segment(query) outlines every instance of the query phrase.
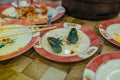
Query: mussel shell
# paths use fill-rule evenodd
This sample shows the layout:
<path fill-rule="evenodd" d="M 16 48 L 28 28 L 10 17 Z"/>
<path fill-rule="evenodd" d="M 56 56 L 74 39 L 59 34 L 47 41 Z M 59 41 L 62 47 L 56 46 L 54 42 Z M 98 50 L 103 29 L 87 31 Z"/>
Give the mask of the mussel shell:
<path fill-rule="evenodd" d="M 78 36 L 76 28 L 72 28 L 69 33 L 67 39 L 70 43 L 75 44 L 78 40 Z"/>
<path fill-rule="evenodd" d="M 56 38 L 52 37 L 48 37 L 47 39 L 51 47 L 56 53 L 60 53 L 62 51 L 62 47 L 60 46 L 61 45 L 56 42 Z"/>
<path fill-rule="evenodd" d="M 47 40 L 49 41 L 50 40 L 54 42 L 56 42 L 56 38 L 52 37 L 48 37 Z"/>

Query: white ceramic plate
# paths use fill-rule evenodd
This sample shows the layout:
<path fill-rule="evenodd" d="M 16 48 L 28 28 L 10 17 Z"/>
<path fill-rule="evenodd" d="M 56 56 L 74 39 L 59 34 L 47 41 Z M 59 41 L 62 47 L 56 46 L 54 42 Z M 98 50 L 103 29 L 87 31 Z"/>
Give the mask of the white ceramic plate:
<path fill-rule="evenodd" d="M 29 28 L 18 28 L 14 29 L 0 29 L 0 37 L 1 37 L 0 40 L 0 60 L 5 60 L 11 58 L 12 58 L 23 53 L 32 47 L 35 42 L 36 42 L 37 38 L 37 36 L 34 36 L 32 33 L 19 35 L 15 36 L 7 37 L 4 36 L 8 36 L 10 35 L 22 33 L 27 32 L 31 32 L 31 29 Z M 18 27 L 23 26 L 21 27 L 26 26 L 34 26 L 34 25 L 28 22 L 22 21 L 7 21 L 9 22 L 5 22 L 1 23 L 1 24 L 0 28 L 7 28 L 14 27 Z"/>
<path fill-rule="evenodd" d="M 28 34 L 26 34 L 13 37 L 8 38 L 0 39 L 1 45 L 3 42 L 4 46 L 4 48 L 3 46 L 0 50 L 0 56 L 6 55 L 15 51 L 19 50 L 19 49 L 24 47 L 31 41 L 32 37 L 32 33 Z M 28 28 L 20 28 L 22 29 L 18 29 L 4 30 L 0 31 L 0 36 L 4 36 L 11 35 L 16 33 L 17 34 L 22 33 L 28 31 L 32 31 Z M 10 25 L 0 26 L 5 28 L 10 27 L 15 27 L 13 26 L 18 27 L 22 25 L 13 25 L 15 24 L 11 25 L 13 24 Z M 9 39 L 11 40 L 8 40 Z"/>
<path fill-rule="evenodd" d="M 103 37 L 110 42 L 118 46 L 119 48 L 120 46 L 120 20 L 109 20 L 104 22 L 100 25 L 99 30 L 100 32 Z"/>
<path fill-rule="evenodd" d="M 95 33 L 91 30 L 78 24 L 72 23 L 56 23 L 58 24 L 54 24 L 53 26 L 57 26 L 57 29 L 54 29 L 45 31 L 41 31 L 40 37 L 41 37 L 40 41 L 39 42 L 41 46 L 38 47 L 37 45 L 33 47 L 35 48 L 35 49 L 38 53 L 39 54 L 44 57 L 48 59 L 60 62 L 73 62 L 82 60 L 88 58 L 94 54 L 98 50 L 99 46 L 99 39 Z M 53 51 L 47 40 L 48 37 L 53 37 L 58 38 L 62 40 L 63 45 L 61 45 L 62 49 L 63 50 L 59 53 L 55 53 L 57 52 Z M 76 44 L 69 44 L 67 40 L 68 35 L 71 29 L 72 28 L 76 28 L 77 30 L 78 37 L 79 39 Z"/>
<path fill-rule="evenodd" d="M 35 15 L 35 18 L 30 18 L 30 17 L 26 19 L 25 20 L 33 22 L 36 24 L 40 24 L 47 23 L 48 19 L 47 15 L 48 17 L 48 14 L 51 14 L 52 16 L 51 21 L 54 21 L 58 19 L 64 15 L 65 11 L 65 9 L 61 6 L 48 2 L 33 2 L 33 5 L 41 7 L 39 6 L 42 5 L 46 5 L 47 6 L 47 10 L 48 10 L 46 15 L 41 15 L 40 12 L 41 14 L 41 9 L 40 8 L 36 8 L 35 11 L 36 12 L 40 14 L 37 14 L 37 18 Z M 16 2 L 11 3 L 13 4 L 8 4 L 1 7 L 0 8 L 0 14 L 4 15 L 9 16 L 8 18 L 4 18 L 5 21 L 10 20 L 17 19 L 17 17 L 19 17 L 18 13 L 14 7 L 13 6 L 17 7 L 18 5 L 17 6 Z M 20 6 L 25 7 L 30 5 L 30 3 L 25 1 L 20 1 Z M 32 15 L 31 17 L 33 17 Z"/>
<path fill-rule="evenodd" d="M 78 34 L 77 32 L 79 39 L 76 44 L 69 44 L 68 46 L 67 42 L 67 39 L 66 39 L 70 30 L 71 30 L 71 28 L 65 29 L 67 28 L 58 28 L 60 29 L 55 29 L 50 31 L 47 33 L 42 37 L 42 42 L 41 40 L 42 44 L 42 47 L 47 51 L 53 54 L 55 54 L 61 56 L 71 56 L 79 54 L 77 53 L 82 53 L 88 49 L 90 45 L 90 40 L 88 36 L 86 34 L 79 30 L 77 30 Z M 62 40 L 62 44 L 65 46 L 62 46 L 62 52 L 61 52 L 58 54 L 54 52 L 51 48 L 51 47 L 48 42 L 47 39 L 48 37 L 52 37 L 59 38 Z M 71 53 L 71 51 L 74 51 L 74 53 Z"/>
<path fill-rule="evenodd" d="M 115 80 L 120 79 L 120 59 L 113 59 L 115 60 L 111 60 L 107 62 L 104 64 L 100 65 L 98 69 L 97 70 L 95 80 Z"/>
<path fill-rule="evenodd" d="M 89 62 L 84 71 L 83 78 L 83 80 L 119 80 L 120 78 L 120 52 L 111 52 L 103 54 L 102 54 L 96 57 Z"/>
<path fill-rule="evenodd" d="M 117 38 L 117 35 L 120 36 L 120 23 L 115 23 L 117 24 L 112 24 L 108 26 L 106 30 L 109 36 L 115 40 L 119 42 L 120 42 Z"/>

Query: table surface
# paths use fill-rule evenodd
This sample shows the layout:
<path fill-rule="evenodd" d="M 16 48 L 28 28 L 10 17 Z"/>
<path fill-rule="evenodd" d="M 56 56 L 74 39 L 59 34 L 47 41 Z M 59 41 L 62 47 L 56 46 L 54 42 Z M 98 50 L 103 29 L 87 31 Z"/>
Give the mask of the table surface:
<path fill-rule="evenodd" d="M 11 59 L 3 61 L 0 61 L 0 80 L 82 80 L 83 70 L 84 72 L 85 67 L 90 60 L 96 56 L 108 52 L 120 51 L 120 48 L 117 47 L 113 45 L 104 39 L 100 34 L 98 30 L 99 25 L 106 20 L 100 21 L 94 21 L 78 19 L 74 17 L 68 16 L 70 15 L 65 14 L 65 16 L 55 22 L 70 22 L 80 24 L 87 27 L 92 29 L 98 35 L 100 39 L 100 47 L 96 54 L 89 58 L 85 60 L 71 63 L 60 63 L 52 61 L 49 60 L 42 57 L 35 52 L 33 48 L 32 48 L 23 54 Z M 59 4 L 60 2 L 60 0 L 51 0 L 54 2 Z M 120 19 L 120 14 L 117 14 L 119 15 L 112 19 Z"/>

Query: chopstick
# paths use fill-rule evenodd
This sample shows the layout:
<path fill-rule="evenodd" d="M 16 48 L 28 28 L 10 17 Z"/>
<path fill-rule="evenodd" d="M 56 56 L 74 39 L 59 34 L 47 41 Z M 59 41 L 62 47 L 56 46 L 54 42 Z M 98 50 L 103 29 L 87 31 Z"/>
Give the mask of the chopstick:
<path fill-rule="evenodd" d="M 1 38 L 5 38 L 12 37 L 20 35 L 32 33 L 41 31 L 50 29 L 57 28 L 56 26 L 52 26 L 54 27 L 49 27 L 40 29 L 27 32 L 18 33 L 9 35 L 1 36 L 0 37 Z"/>
<path fill-rule="evenodd" d="M 36 26 L 22 26 L 16 27 L 18 26 L 14 27 L 5 27 L 7 28 L 3 27 L 0 27 L 0 30 L 5 30 L 12 29 L 25 28 L 38 28 L 39 26 L 39 28 L 47 26 L 48 25 L 40 25 Z"/>

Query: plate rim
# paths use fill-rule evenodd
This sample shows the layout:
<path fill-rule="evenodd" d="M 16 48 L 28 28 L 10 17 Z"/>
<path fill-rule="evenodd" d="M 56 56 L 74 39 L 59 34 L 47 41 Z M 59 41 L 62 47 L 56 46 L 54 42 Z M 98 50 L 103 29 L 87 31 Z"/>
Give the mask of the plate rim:
<path fill-rule="evenodd" d="M 107 20 L 109 21 L 104 21 L 104 22 L 100 24 L 99 29 L 99 31 L 103 38 L 104 38 L 111 43 L 119 47 L 120 47 L 120 42 L 119 42 L 115 40 L 110 36 L 109 35 L 107 32 L 107 30 L 106 30 L 108 26 L 112 24 L 119 23 L 120 25 L 120 20 Z M 101 29 L 105 30 L 106 32 L 104 35 L 101 31 Z M 108 37 L 110 38 L 107 38 Z"/>
<path fill-rule="evenodd" d="M 84 32 L 85 34 L 90 32 L 89 31 L 92 33 L 88 35 L 90 36 L 86 35 L 89 37 L 90 41 L 91 42 L 91 38 L 94 39 L 92 38 L 94 34 L 94 38 L 97 43 L 95 44 L 93 43 L 90 43 L 90 46 L 93 45 L 97 47 L 98 48 L 97 51 L 88 57 L 86 58 L 81 57 L 77 55 L 73 56 L 59 56 L 51 54 L 43 49 L 41 48 L 37 48 L 34 46 L 35 51 L 40 55 L 43 57 L 53 61 L 62 62 L 74 62 L 81 61 L 90 57 L 97 52 L 100 46 L 100 43 L 99 38 L 96 33 L 95 33 L 90 29 L 89 29 L 86 27 L 83 26 L 79 29 L 84 31 L 81 32 L 86 31 Z M 56 26 L 59 28 L 63 27 L 62 28 L 64 27 L 64 23 L 57 23 L 53 25 Z M 41 35 L 43 35 L 47 32 L 51 30 L 45 30 L 47 31 L 41 32 Z M 52 30 L 54 29 L 50 29 Z M 47 55 L 49 56 L 46 56 Z"/>
<path fill-rule="evenodd" d="M 8 54 L 0 56 L 0 61 L 7 60 L 18 56 L 24 53 L 30 49 L 34 44 L 36 41 L 38 36 L 32 36 L 31 40 L 30 41 L 27 45 L 24 45 L 26 46 L 18 50 Z M 21 20 L 10 20 L 12 21 L 0 22 L 0 26 L 4 25 L 13 24 L 20 24 L 28 26 L 34 26 L 34 24 L 33 23 Z"/>

